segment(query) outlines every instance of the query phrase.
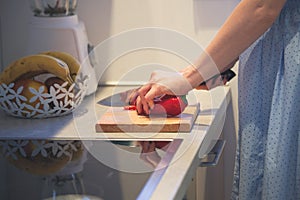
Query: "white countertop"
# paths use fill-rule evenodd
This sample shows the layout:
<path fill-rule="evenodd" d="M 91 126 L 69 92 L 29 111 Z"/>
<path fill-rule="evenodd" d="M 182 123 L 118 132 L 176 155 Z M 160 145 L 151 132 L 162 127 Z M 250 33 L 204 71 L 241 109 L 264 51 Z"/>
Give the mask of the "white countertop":
<path fill-rule="evenodd" d="M 176 149 L 170 149 L 166 155 L 170 152 L 170 156 L 164 156 L 158 166 L 156 171 L 153 172 L 140 195 L 141 200 L 146 197 L 152 199 L 173 199 L 182 198 L 200 162 L 200 158 L 204 157 L 213 146 L 220 135 L 224 124 L 226 113 L 226 109 L 231 98 L 230 94 L 230 90 L 228 86 L 218 87 L 210 91 L 200 91 L 196 90 L 189 92 L 188 99 L 189 104 L 193 104 L 200 103 L 200 112 L 190 133 L 97 133 L 95 130 L 95 124 L 101 115 L 107 108 L 96 103 L 103 98 L 112 95 L 113 93 L 123 91 L 133 87 L 123 86 L 117 88 L 110 86 L 108 87 L 100 87 L 96 94 L 86 97 L 80 107 L 72 114 L 62 117 L 43 119 L 22 119 L 11 117 L 0 111 L 0 140 L 15 139 L 47 139 L 70 140 L 147 140 L 174 140 L 178 141 Z"/>

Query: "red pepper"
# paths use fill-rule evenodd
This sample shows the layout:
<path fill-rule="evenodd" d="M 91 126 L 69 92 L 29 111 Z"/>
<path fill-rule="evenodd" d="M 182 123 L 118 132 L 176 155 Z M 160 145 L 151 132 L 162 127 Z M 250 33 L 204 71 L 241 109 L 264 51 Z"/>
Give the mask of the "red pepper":
<path fill-rule="evenodd" d="M 182 113 L 188 104 L 185 96 L 166 95 L 161 98 L 155 99 L 154 102 L 154 106 L 150 111 L 150 115 L 159 115 L 176 116 Z"/>
<path fill-rule="evenodd" d="M 123 107 L 125 111 L 126 110 L 136 110 L 136 106 L 134 105 L 128 105 Z"/>
<path fill-rule="evenodd" d="M 154 99 L 154 106 L 150 111 L 150 115 L 165 115 L 170 117 L 172 116 L 176 116 L 182 113 L 187 106 L 188 104 L 187 100 L 185 95 L 181 96 L 169 95 L 162 96 L 164 97 Z M 127 105 L 129 106 L 124 106 L 124 110 L 136 110 L 136 106 L 134 105 Z M 143 114 L 141 115 L 145 115 L 147 114 Z"/>

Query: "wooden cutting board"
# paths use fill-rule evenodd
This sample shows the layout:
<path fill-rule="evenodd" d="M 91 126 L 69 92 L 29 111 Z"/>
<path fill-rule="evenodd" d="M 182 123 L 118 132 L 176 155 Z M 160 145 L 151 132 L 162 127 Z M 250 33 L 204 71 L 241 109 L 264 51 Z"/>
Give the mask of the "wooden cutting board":
<path fill-rule="evenodd" d="M 155 133 L 162 132 L 190 132 L 191 129 L 199 111 L 199 104 L 195 105 L 191 105 L 187 106 L 185 110 L 179 115 L 175 117 L 153 116 L 150 117 L 138 115 L 135 110 L 125 110 L 119 106 L 118 108 L 114 107 L 109 108 L 101 117 L 97 123 L 95 127 L 97 132 L 112 132 L 110 133 L 119 132 L 151 132 Z"/>

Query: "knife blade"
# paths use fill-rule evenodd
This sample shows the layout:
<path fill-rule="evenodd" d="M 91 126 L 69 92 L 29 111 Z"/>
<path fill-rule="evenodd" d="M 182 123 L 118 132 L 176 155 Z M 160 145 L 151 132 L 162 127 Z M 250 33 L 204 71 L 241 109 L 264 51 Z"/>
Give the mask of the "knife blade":
<path fill-rule="evenodd" d="M 132 89 L 130 89 L 122 92 L 116 93 L 112 95 L 102 99 L 99 101 L 97 103 L 104 106 L 117 107 L 122 107 L 135 104 L 135 101 L 138 95 L 138 92 L 137 92 L 140 87 Z"/>

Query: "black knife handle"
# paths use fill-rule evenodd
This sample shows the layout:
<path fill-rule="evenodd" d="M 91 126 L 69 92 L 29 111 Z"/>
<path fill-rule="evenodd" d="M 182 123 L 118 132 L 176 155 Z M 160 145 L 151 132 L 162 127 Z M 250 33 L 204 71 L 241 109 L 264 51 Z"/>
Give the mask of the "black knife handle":
<path fill-rule="evenodd" d="M 227 82 L 231 80 L 232 78 L 236 76 L 235 72 L 230 69 L 229 69 L 225 71 L 220 74 L 218 74 L 212 77 L 206 81 L 204 81 L 198 86 L 202 86 L 206 85 L 206 82 L 210 80 L 215 79 L 220 76 L 221 76 L 222 81 L 223 80 L 226 80 Z"/>

